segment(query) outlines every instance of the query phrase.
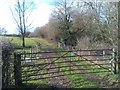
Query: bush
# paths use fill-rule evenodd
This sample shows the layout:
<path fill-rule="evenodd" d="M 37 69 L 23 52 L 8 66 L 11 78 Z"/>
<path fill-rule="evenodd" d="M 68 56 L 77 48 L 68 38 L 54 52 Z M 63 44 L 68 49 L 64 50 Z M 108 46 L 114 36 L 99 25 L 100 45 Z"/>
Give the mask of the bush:
<path fill-rule="evenodd" d="M 2 87 L 4 88 L 8 88 L 12 85 L 10 84 L 13 84 L 13 74 L 14 76 L 13 72 L 14 68 L 13 70 L 14 64 L 14 63 L 12 59 L 11 58 L 12 52 L 14 51 L 13 46 L 9 40 L 4 39 L 0 39 L 0 44 L 1 48 L 0 46 L 2 53 Z"/>

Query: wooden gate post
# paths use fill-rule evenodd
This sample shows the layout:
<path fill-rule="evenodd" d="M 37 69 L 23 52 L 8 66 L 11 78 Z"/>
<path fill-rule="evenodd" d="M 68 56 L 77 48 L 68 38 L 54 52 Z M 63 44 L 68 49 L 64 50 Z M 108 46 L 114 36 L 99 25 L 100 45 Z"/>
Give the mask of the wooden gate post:
<path fill-rule="evenodd" d="M 21 74 L 22 76 L 21 72 L 22 74 L 21 69 L 21 54 L 18 54 L 14 53 L 14 75 L 15 81 L 15 85 L 18 86 L 22 85 L 22 77 Z"/>
<path fill-rule="evenodd" d="M 117 61 L 115 49 L 114 47 L 112 50 L 112 70 L 113 74 L 117 74 L 116 69 L 116 59 Z"/>

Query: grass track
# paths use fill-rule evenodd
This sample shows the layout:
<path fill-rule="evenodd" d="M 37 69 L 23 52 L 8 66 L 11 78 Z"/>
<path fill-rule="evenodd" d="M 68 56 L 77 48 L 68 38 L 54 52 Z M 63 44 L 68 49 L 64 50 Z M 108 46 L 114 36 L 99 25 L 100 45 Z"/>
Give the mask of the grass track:
<path fill-rule="evenodd" d="M 99 86 L 94 82 L 90 81 L 83 77 L 70 67 L 68 63 L 64 62 L 62 59 L 58 59 L 60 60 L 55 61 L 60 68 L 61 66 L 60 71 L 60 72 L 62 75 L 66 75 L 63 77 L 68 78 L 66 79 L 71 82 L 70 83 L 71 88 L 99 88 Z M 59 63 L 57 62 L 61 62 L 62 61 L 65 63 Z M 61 53 L 63 55 L 66 53 Z M 68 66 L 69 67 L 64 67 L 64 66 Z M 64 72 L 65 71 L 67 72 Z M 75 73 L 77 74 L 74 74 Z"/>
<path fill-rule="evenodd" d="M 71 87 L 76 88 L 97 88 L 99 89 L 98 85 L 96 85 L 96 83 L 86 80 L 86 78 L 83 78 L 80 74 L 77 74 L 73 75 L 66 75 L 65 78 L 67 78 L 70 82 Z M 34 38 L 27 38 L 25 39 L 26 43 L 26 46 L 34 46 L 38 43 L 40 43 L 43 48 L 56 48 L 56 50 L 59 50 L 55 45 L 51 44 L 46 41 L 42 39 Z M 51 85 L 46 84 L 46 81 L 38 80 L 40 81 L 29 81 L 29 83 L 32 83 L 27 85 L 29 88 L 30 86 L 35 87 L 44 87 L 42 88 L 46 87 L 48 88 L 51 87 L 52 89 Z M 90 70 L 90 72 L 95 71 L 99 71 L 99 69 L 94 69 L 97 67 L 95 66 L 88 66 L 91 65 L 91 63 L 84 61 L 80 62 L 82 61 L 78 62 L 75 64 L 80 65 L 87 64 L 89 65 L 85 67 L 82 67 L 87 69 L 90 68 L 95 68 L 87 71 L 89 72 Z M 11 42 L 18 45 L 21 45 L 22 41 L 19 37 L 4 37 L 10 40 L 12 40 Z M 68 72 L 70 71 L 62 72 L 62 71 L 71 69 L 68 67 L 63 67 L 64 68 L 60 68 L 61 74 L 66 74 L 73 73 L 76 71 Z M 102 77 L 103 77 L 107 74 L 103 72 L 101 72 L 103 73 L 99 72 L 101 73 L 95 73 L 95 75 Z M 116 76 L 111 74 L 110 73 L 110 77 L 115 79 L 112 80 L 114 81 L 116 80 Z M 67 65 L 66 63 L 61 63 L 63 64 L 57 64 L 58 66 L 62 66 L 60 67 Z M 73 61 L 77 59 L 75 58 L 67 58 Z M 56 63 L 59 62 L 59 60 L 61 60 L 61 59 L 58 60 L 57 59 Z M 47 71 L 42 71 L 44 72 L 40 72 L 43 73 Z M 61 53 L 62 55 L 65 53 Z M 41 50 L 44 51 L 44 50 L 45 49 Z M 71 54 L 69 53 L 68 53 L 69 55 Z M 44 63 L 43 61 L 42 63 Z"/>
<path fill-rule="evenodd" d="M 43 39 L 39 38 L 25 38 L 25 46 L 34 46 L 39 43 L 40 45 L 41 43 L 41 47 L 45 48 L 43 47 L 51 47 L 51 48 L 55 47 L 53 48 L 57 47 L 55 45 L 50 43 Z M 11 43 L 16 44 L 14 45 L 22 46 L 22 39 L 19 37 L 3 36 L 0 36 L 0 38 L 5 39 L 7 39 L 11 41 Z"/>

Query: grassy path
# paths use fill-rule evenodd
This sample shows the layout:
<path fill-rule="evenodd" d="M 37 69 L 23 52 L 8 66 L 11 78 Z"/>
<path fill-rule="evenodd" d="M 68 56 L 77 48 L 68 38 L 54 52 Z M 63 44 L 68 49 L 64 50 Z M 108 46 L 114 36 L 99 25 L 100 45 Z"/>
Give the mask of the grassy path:
<path fill-rule="evenodd" d="M 83 70 L 85 69 L 79 66 L 75 66 L 77 65 L 73 62 L 68 62 L 69 61 L 71 60 L 67 59 L 62 59 L 65 63 L 67 60 L 67 63 L 70 67 L 71 66 L 72 69 L 76 71 L 74 72 L 77 72 L 83 77 L 90 81 L 94 82 L 102 88 L 105 87 L 102 85 L 106 85 L 105 82 L 105 80 L 103 84 L 103 80 L 94 74 L 89 73 L 85 70 Z"/>
<path fill-rule="evenodd" d="M 27 69 L 28 69 L 29 73 L 26 74 L 34 73 L 32 74 L 39 74 L 30 79 L 32 79 L 38 77 L 38 79 L 39 80 L 29 81 L 27 82 L 30 83 L 31 83 L 30 86 L 29 84 L 30 88 L 32 83 L 35 88 L 43 87 L 44 88 L 50 88 L 48 87 L 55 88 L 98 88 L 98 89 L 102 87 L 112 87 L 112 86 L 108 84 L 107 77 L 107 76 L 103 78 L 99 77 L 99 74 L 99 73 L 90 73 L 88 74 L 89 71 L 87 70 L 82 70 L 85 69 L 89 68 L 90 70 L 91 66 L 84 67 L 80 66 L 85 63 L 88 64 L 90 63 L 80 61 L 82 59 L 78 59 L 79 61 L 77 62 L 69 62 L 72 61 L 76 61 L 76 60 L 73 56 L 73 58 L 68 57 L 66 58 L 62 58 L 60 57 L 65 53 L 56 53 L 50 54 L 52 53 L 47 53 L 47 54 L 39 56 L 40 57 L 52 57 L 57 56 L 61 58 L 59 58 L 50 58 L 42 60 L 43 59 L 38 60 L 41 61 L 36 64 L 41 64 L 50 63 L 49 65 L 45 65 L 47 67 L 44 67 L 44 65 L 34 66 L 29 68 L 27 67 L 24 68 Z M 58 49 L 55 45 L 51 44 L 46 41 L 42 39 L 36 38 L 26 38 L 26 46 L 30 46 L 30 45 L 34 47 L 34 46 L 39 45 L 43 48 L 39 49 L 44 52 L 45 51 L 58 51 Z M 11 40 L 10 41 L 16 45 L 21 46 L 21 42 L 22 42 L 20 38 L 16 37 L 6 37 Z M 95 71 L 91 69 L 90 72 Z M 30 71 L 30 70 L 36 70 L 31 72 Z M 99 72 L 99 68 L 98 70 L 94 70 Z M 101 74 L 104 74 L 104 72 L 100 73 Z M 41 76 L 41 78 L 39 78 L 40 74 Z M 64 63 L 59 63 L 59 62 L 63 62 Z M 56 67 L 60 67 L 61 68 L 56 68 Z M 47 75 L 42 75 L 42 74 L 46 74 Z M 94 65 L 92 67 L 95 68 Z M 34 85 L 35 83 L 37 86 Z M 69 51 L 68 54 L 70 54 Z M 28 77 L 27 77 L 28 79 L 30 78 Z M 63 67 L 66 66 L 68 67 Z M 45 79 L 40 79 L 43 78 Z M 52 74 L 49 74 L 50 73 Z M 47 77 L 49 78 L 46 78 Z"/>
<path fill-rule="evenodd" d="M 65 59 L 59 59 L 64 62 L 69 66 L 67 67 L 71 67 L 71 69 L 72 69 L 76 72 L 78 73 L 83 77 L 92 82 L 94 82 L 101 88 L 103 88 L 108 87 L 106 88 L 111 87 L 113 86 L 109 85 L 107 79 L 104 78 L 104 79 L 100 77 L 99 78 L 96 74 L 92 73 L 87 73 L 89 72 L 83 69 L 86 69 L 82 67 L 75 64 L 77 63 L 73 62 L 68 62 L 71 61 L 67 58 L 63 58 Z M 56 53 L 60 55 L 56 55 L 58 56 L 61 56 L 60 53 Z M 55 51 L 57 50 L 53 50 L 51 51 Z"/>
<path fill-rule="evenodd" d="M 57 83 L 61 83 L 61 85 L 59 84 L 57 85 L 62 87 L 66 86 L 67 83 L 67 87 L 69 84 L 69 87 L 76 88 L 84 87 L 85 89 L 86 85 L 84 84 L 87 84 L 89 88 L 90 87 L 98 87 L 96 86 L 92 82 L 91 83 L 89 79 L 85 79 L 86 77 L 84 79 L 82 75 L 84 74 L 81 75 L 81 71 L 79 72 L 76 71 L 76 70 L 73 69 L 77 69 L 76 68 L 73 64 L 72 66 L 71 70 L 72 68 L 74 71 L 72 71 L 72 73 L 69 72 L 70 68 L 69 68 L 71 63 L 66 62 L 66 59 L 59 59 L 54 61 L 53 59 L 49 60 L 51 59 L 47 60 L 47 62 L 52 63 L 53 61 L 53 63 L 50 68 L 57 67 L 61 67 L 61 68 L 55 68 L 53 72 L 57 72 L 52 75 L 55 76 L 54 75 L 59 77 L 54 77 L 52 80 L 51 82 L 53 83 L 53 82 L 57 84 Z M 54 55 L 51 54 L 50 56 L 60 56 L 60 53 L 54 53 Z M 50 49 L 47 51 L 57 51 L 54 49 Z M 58 65 L 57 60 L 58 62 L 61 61 L 63 62 L 62 64 L 59 64 Z M 62 65 L 64 66 L 69 65 L 67 66 L 69 67 L 64 67 L 62 68 Z M 67 80 L 67 81 L 64 79 L 61 78 L 66 78 Z M 50 69 L 49 69 L 50 71 L 52 70 Z M 76 73 L 74 72 L 77 72 L 77 75 Z M 82 73 L 84 72 L 83 70 Z M 64 63 L 65 64 L 63 65 L 63 64 Z M 79 76 L 78 74 L 79 73 Z M 58 79 L 55 79 L 56 78 Z M 61 81 L 62 80 L 64 81 Z"/>
<path fill-rule="evenodd" d="M 48 70 L 48 73 L 50 73 L 49 77 L 51 77 L 51 78 L 47 78 L 46 80 L 48 81 L 50 81 L 51 84 L 52 84 L 53 87 L 55 87 L 55 88 L 66 88 L 69 87 L 68 82 L 63 76 L 61 76 L 61 74 L 59 73 L 59 68 L 54 68 L 57 67 L 57 64 L 56 63 L 52 63 L 53 60 L 52 59 L 47 59 L 47 60 L 45 60 L 45 63 L 51 63 L 50 65 L 47 66 L 46 68 Z M 47 54 L 48 57 L 52 56 L 53 54 Z M 54 51 L 49 49 L 44 51 Z M 58 73 L 53 73 L 53 72 L 58 72 Z M 58 77 L 54 77 L 54 76 L 58 76 Z M 52 68 L 51 70 L 50 68 Z M 53 78 L 54 77 L 54 78 Z"/>

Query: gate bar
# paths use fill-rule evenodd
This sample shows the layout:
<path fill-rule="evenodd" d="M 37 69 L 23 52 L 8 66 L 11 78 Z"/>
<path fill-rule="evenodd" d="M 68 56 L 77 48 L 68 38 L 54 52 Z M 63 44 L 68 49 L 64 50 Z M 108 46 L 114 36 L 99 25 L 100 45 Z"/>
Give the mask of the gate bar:
<path fill-rule="evenodd" d="M 112 50 L 112 70 L 113 74 L 117 74 L 116 67 L 116 59 L 117 61 L 116 55 L 117 57 L 116 52 L 114 47 Z"/>

